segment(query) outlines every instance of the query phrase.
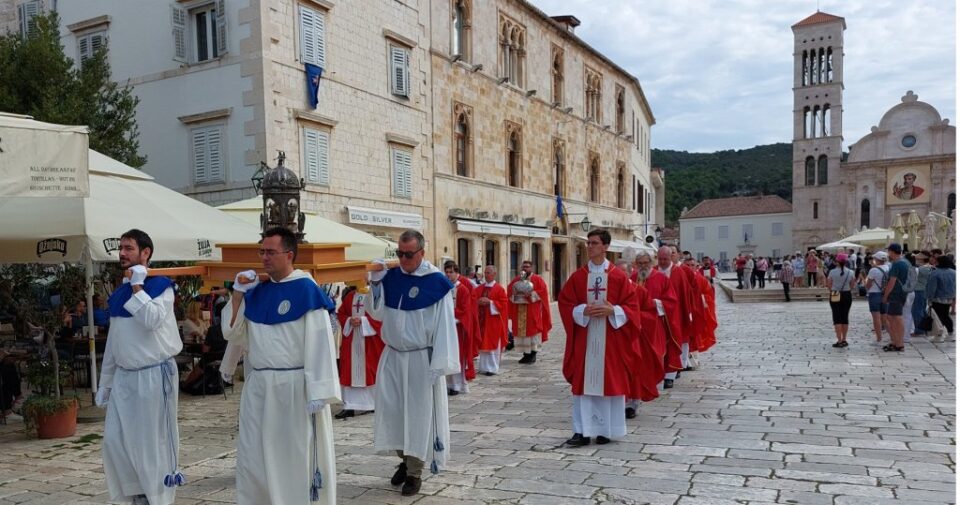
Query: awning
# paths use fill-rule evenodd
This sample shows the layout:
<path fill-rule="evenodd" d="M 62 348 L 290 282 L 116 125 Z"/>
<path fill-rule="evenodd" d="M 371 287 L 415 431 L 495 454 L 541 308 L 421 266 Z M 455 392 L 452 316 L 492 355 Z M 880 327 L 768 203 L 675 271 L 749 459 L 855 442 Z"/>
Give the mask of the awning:
<path fill-rule="evenodd" d="M 655 251 L 649 244 L 639 242 L 616 239 L 611 239 L 611 242 L 607 252 L 620 253 L 625 251 L 626 249 L 631 248 L 637 251 L 645 249 Z M 586 241 L 587 237 L 578 236 L 574 237 L 579 240 Z"/>
<path fill-rule="evenodd" d="M 513 236 L 531 238 L 549 238 L 552 236 L 551 232 L 548 228 L 520 225 L 512 225 L 505 223 L 499 223 L 473 220 L 453 219 L 457 231 L 483 234 L 488 235 L 494 235 Z"/>
<path fill-rule="evenodd" d="M 421 215 L 360 207 L 351 206 L 347 206 L 349 223 L 371 226 L 423 230 L 423 219 Z"/>

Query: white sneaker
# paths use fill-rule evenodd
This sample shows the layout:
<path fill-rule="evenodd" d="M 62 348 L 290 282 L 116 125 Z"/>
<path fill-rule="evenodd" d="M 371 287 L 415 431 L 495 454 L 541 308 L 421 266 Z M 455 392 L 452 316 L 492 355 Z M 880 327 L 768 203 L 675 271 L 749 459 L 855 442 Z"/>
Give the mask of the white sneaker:
<path fill-rule="evenodd" d="M 937 334 L 937 335 L 933 337 L 932 342 L 937 343 L 944 342 L 942 332 L 941 334 Z"/>

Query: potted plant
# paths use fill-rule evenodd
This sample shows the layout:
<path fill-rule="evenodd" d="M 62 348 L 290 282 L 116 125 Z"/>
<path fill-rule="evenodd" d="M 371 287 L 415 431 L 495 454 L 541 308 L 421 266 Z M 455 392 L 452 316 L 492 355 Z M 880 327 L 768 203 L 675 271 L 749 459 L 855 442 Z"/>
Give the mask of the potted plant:
<path fill-rule="evenodd" d="M 47 329 L 30 325 L 31 330 L 41 342 L 41 351 L 28 364 L 26 375 L 27 382 L 33 389 L 33 394 L 26 399 L 22 407 L 25 429 L 28 434 L 33 434 L 35 430 L 38 437 L 42 439 L 70 437 L 75 434 L 79 404 L 76 397 L 63 398 L 61 393 L 64 380 L 70 375 L 70 367 L 65 363 L 60 363 L 55 346 L 53 335 Z"/>

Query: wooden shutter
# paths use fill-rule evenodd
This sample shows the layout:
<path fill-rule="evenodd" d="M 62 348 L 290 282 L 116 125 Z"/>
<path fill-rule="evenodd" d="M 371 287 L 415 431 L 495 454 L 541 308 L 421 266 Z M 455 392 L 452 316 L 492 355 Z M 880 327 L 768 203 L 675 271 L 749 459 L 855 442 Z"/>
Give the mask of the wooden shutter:
<path fill-rule="evenodd" d="M 187 11 L 183 8 L 173 4 L 171 13 L 172 19 L 172 33 L 174 41 L 174 60 L 186 62 L 187 56 L 186 31 L 187 15 Z"/>
<path fill-rule="evenodd" d="M 412 156 L 410 152 L 399 148 L 392 148 L 394 175 L 393 181 L 394 191 L 394 195 L 398 197 L 409 198 L 412 196 Z"/>
<path fill-rule="evenodd" d="M 393 94 L 400 96 L 408 97 L 410 93 L 409 58 L 409 52 L 404 48 L 390 45 L 391 76 L 391 90 Z"/>
<path fill-rule="evenodd" d="M 217 41 L 217 55 L 222 56 L 228 52 L 227 25 L 225 0 L 218 0 L 216 6 L 216 19 Z"/>
<path fill-rule="evenodd" d="M 318 170 L 318 180 L 319 184 L 326 185 L 330 185 L 329 162 L 329 133 L 322 131 L 318 131 L 317 142 Z"/>
<path fill-rule="evenodd" d="M 300 25 L 301 61 L 304 63 L 311 63 L 323 68 L 325 67 L 325 18 L 324 13 L 304 6 L 300 6 Z"/>
<path fill-rule="evenodd" d="M 328 162 L 329 150 L 329 133 L 322 131 L 308 128 L 304 128 L 304 174 L 308 182 L 324 185 L 329 185 L 329 166 Z"/>
<path fill-rule="evenodd" d="M 21 35 L 25 38 L 35 33 L 36 31 L 36 22 L 34 18 L 40 14 L 40 6 L 38 0 L 32 0 L 18 5 L 18 12 L 20 20 L 20 29 Z"/>
<path fill-rule="evenodd" d="M 223 148 L 223 126 L 213 126 L 211 127 L 197 128 L 192 130 L 192 151 L 194 167 L 194 184 L 214 182 L 222 182 L 224 178 L 224 172 L 225 162 Z"/>
<path fill-rule="evenodd" d="M 208 166 L 207 145 L 207 130 L 204 128 L 197 128 L 192 130 L 192 148 L 194 172 L 194 183 L 197 184 L 207 182 L 209 170 Z"/>
<path fill-rule="evenodd" d="M 98 50 L 104 45 L 105 39 L 105 35 L 102 33 L 96 33 L 87 35 L 78 38 L 79 59 L 80 65 L 89 58 L 93 57 Z"/>

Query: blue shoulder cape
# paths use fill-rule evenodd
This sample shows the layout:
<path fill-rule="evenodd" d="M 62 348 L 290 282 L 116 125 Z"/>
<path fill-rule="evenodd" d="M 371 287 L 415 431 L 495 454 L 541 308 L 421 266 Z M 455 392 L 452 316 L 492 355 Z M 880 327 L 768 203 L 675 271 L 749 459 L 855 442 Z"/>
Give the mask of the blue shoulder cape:
<path fill-rule="evenodd" d="M 306 277 L 286 282 L 263 282 L 244 295 L 245 304 L 244 313 L 246 319 L 255 323 L 269 325 L 279 324 L 298 320 L 308 312 L 319 309 L 328 310 L 335 308 L 335 304 L 311 278 Z"/>
<path fill-rule="evenodd" d="M 382 282 L 386 306 L 398 310 L 410 311 L 423 309 L 434 304 L 443 298 L 454 286 L 442 272 L 435 272 L 422 276 L 409 275 L 402 273 L 398 266 L 389 270 Z"/>
<path fill-rule="evenodd" d="M 128 283 L 124 283 L 110 295 L 108 301 L 109 313 L 110 317 L 128 318 L 133 316 L 128 312 L 124 308 L 125 303 L 133 296 L 132 285 Z M 162 295 L 165 290 L 173 285 L 173 281 L 166 277 L 159 276 L 155 277 L 148 277 L 143 284 L 143 290 L 152 299 Z"/>

